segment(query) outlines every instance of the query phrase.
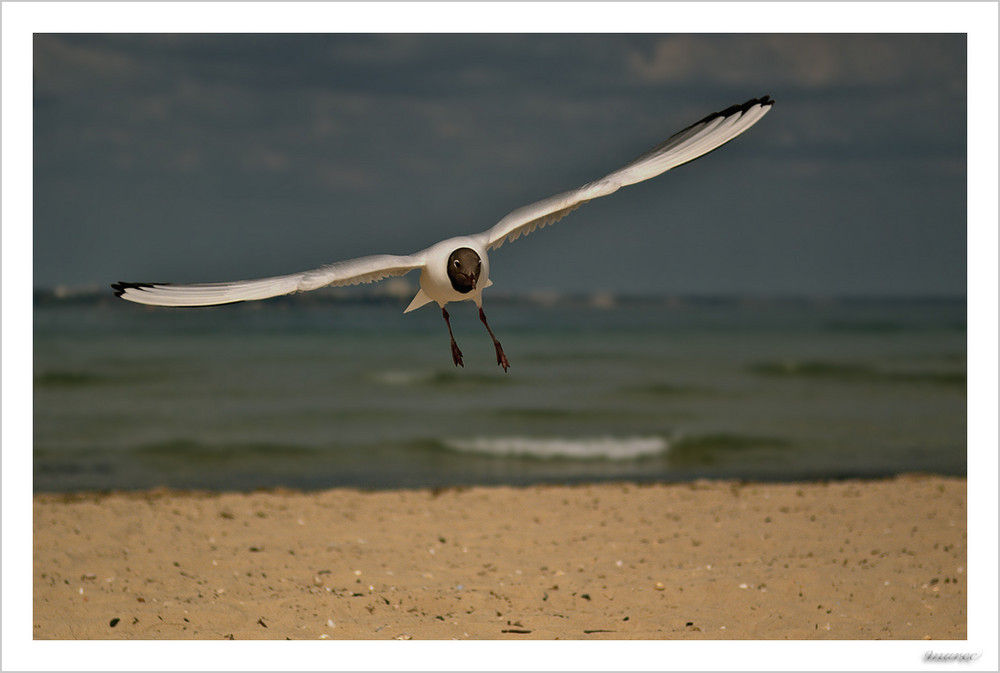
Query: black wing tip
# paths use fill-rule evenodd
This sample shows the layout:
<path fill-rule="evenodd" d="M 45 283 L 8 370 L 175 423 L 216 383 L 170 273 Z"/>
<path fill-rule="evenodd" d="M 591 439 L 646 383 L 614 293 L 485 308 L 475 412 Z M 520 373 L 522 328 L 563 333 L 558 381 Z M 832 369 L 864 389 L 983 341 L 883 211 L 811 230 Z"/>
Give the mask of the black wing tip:
<path fill-rule="evenodd" d="M 720 117 L 728 117 L 737 114 L 741 114 L 746 112 L 751 108 L 756 106 L 767 107 L 774 105 L 775 101 L 768 94 L 759 98 L 753 98 L 741 104 L 735 104 L 721 111 L 713 113 L 692 125 L 691 127 L 706 123 Z"/>
<path fill-rule="evenodd" d="M 157 283 L 145 282 L 128 282 L 121 281 L 110 284 L 116 297 L 122 298 L 125 293 L 130 290 L 134 290 L 141 292 L 147 289 L 174 285 L 173 283 L 155 282 Z M 192 308 L 218 306 L 242 303 L 246 300 L 239 299 L 215 304 L 195 304 L 188 306 Z M 138 303 L 146 303 L 139 300 Z M 161 304 L 151 304 L 155 306 Z"/>
<path fill-rule="evenodd" d="M 125 292 L 131 289 L 138 290 L 142 290 L 146 288 L 151 288 L 158 285 L 164 285 L 164 283 L 122 282 L 122 281 L 111 284 L 111 288 L 115 291 L 115 297 L 122 297 Z"/>

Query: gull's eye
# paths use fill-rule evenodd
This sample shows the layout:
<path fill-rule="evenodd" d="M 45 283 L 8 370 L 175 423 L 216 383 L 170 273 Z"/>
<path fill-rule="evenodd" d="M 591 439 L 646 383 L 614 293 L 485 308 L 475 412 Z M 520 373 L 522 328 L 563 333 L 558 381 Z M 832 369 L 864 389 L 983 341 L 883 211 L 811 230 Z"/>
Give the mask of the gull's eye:
<path fill-rule="evenodd" d="M 456 268 L 461 268 L 461 262 L 457 259 L 455 259 L 453 263 Z"/>

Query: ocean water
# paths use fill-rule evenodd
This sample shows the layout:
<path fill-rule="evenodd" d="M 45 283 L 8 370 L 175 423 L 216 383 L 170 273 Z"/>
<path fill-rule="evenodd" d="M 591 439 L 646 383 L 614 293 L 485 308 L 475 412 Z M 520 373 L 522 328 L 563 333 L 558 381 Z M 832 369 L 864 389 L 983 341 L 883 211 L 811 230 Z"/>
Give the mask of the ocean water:
<path fill-rule="evenodd" d="M 871 477 L 918 471 L 965 476 L 967 468 L 965 300 L 836 300 L 638 299 L 594 302 L 569 298 L 543 302 L 490 296 L 486 310 L 512 364 L 508 374 L 496 366 L 491 343 L 471 304 L 450 306 L 455 335 L 465 354 L 465 369 L 452 365 L 445 326 L 435 306 L 403 316 L 404 302 L 290 298 L 204 309 L 151 309 L 107 297 L 71 301 L 37 300 L 34 311 L 33 471 L 35 491 L 134 489 L 157 487 L 239 490 L 280 487 L 315 489 L 343 486 L 385 488 L 623 480 L 673 482 L 704 478 L 783 480 Z"/>

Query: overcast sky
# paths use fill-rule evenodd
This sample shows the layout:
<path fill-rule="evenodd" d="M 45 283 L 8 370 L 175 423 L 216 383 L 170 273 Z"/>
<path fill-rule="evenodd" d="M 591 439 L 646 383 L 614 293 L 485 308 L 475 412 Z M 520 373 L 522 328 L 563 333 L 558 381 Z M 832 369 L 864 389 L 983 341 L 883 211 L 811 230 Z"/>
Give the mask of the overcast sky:
<path fill-rule="evenodd" d="M 690 164 L 587 205 L 562 221 L 492 253 L 491 277 L 500 290 L 614 291 L 651 294 L 964 295 L 966 290 L 966 39 L 964 35 L 127 35 L 37 35 L 34 42 L 34 287 L 105 284 L 119 280 L 188 282 L 230 280 L 288 273 L 367 253 L 412 253 L 445 237 L 483 231 L 512 209 L 601 177 L 706 114 L 769 93 L 778 103 L 760 123 L 730 144 Z"/>

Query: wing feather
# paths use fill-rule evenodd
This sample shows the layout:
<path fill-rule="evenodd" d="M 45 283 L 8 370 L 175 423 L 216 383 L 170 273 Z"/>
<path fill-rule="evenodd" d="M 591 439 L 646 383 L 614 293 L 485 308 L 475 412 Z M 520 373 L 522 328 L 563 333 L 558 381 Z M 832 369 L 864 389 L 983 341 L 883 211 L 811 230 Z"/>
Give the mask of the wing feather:
<path fill-rule="evenodd" d="M 578 189 L 562 193 L 512 211 L 491 228 L 480 235 L 489 249 L 496 249 L 503 244 L 559 220 L 573 210 L 593 199 L 611 194 L 622 187 L 649 179 L 706 154 L 722 146 L 747 130 L 769 111 L 774 102 L 769 96 L 763 96 L 712 114 L 684 129 L 643 154 L 624 167 Z"/>
<path fill-rule="evenodd" d="M 766 95 L 712 114 L 677 133 L 622 168 L 578 189 L 562 193 L 512 211 L 495 225 L 476 237 L 490 250 L 537 229 L 554 223 L 590 200 L 613 193 L 623 186 L 646 180 L 711 152 L 747 130 L 769 111 L 774 102 Z M 425 265 L 426 255 L 424 251 L 410 256 L 376 255 L 338 262 L 305 272 L 252 280 L 216 283 L 186 284 L 120 282 L 112 285 L 117 296 L 137 303 L 162 306 L 206 306 L 262 299 L 331 286 L 339 286 L 373 282 L 389 276 L 399 276 Z"/>
<path fill-rule="evenodd" d="M 112 285 L 117 296 L 133 302 L 150 305 L 184 307 L 207 306 L 262 299 L 299 292 L 314 290 L 326 286 L 340 286 L 374 282 L 389 276 L 399 276 L 424 265 L 423 253 L 408 256 L 377 255 L 358 258 L 335 263 L 301 273 L 251 280 L 215 283 L 188 284 L 119 282 Z"/>

